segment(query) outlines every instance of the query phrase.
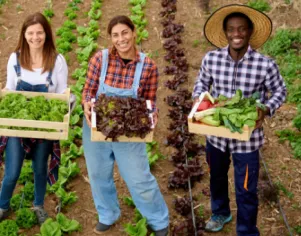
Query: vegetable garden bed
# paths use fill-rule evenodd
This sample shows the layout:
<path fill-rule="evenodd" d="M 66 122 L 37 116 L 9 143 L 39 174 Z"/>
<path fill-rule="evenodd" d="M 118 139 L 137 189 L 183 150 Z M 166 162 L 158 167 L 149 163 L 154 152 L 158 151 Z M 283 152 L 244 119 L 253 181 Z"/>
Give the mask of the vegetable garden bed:
<path fill-rule="evenodd" d="M 29 138 L 37 138 L 55 140 L 64 140 L 68 139 L 68 131 L 70 116 L 70 105 L 69 106 L 68 113 L 64 115 L 64 118 L 63 122 L 44 121 L 34 120 L 29 120 L 6 118 L 0 118 L 0 122 L 1 126 L 10 126 L 10 129 L 6 128 L 0 128 L 0 136 L 20 137 Z M 15 94 L 21 94 L 29 98 L 43 95 L 47 99 L 59 99 L 65 101 L 70 104 L 70 88 L 66 90 L 68 91 L 64 94 L 46 93 L 34 92 L 12 91 L 8 91 L 0 90 L 0 98 L 8 94 L 14 93 Z M 23 130 L 17 129 L 17 127 L 29 128 L 46 129 L 50 129 L 54 131 L 49 131 Z"/>

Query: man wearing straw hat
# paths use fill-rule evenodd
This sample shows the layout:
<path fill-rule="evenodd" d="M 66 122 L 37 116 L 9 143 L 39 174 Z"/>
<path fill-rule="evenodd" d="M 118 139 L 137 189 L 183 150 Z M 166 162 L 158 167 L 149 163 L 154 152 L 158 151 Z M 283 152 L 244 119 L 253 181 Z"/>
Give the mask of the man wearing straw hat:
<path fill-rule="evenodd" d="M 206 153 L 207 162 L 210 168 L 210 183 L 212 215 L 207 224 L 205 230 L 214 232 L 222 230 L 224 225 L 232 220 L 229 204 L 228 189 L 228 172 L 230 164 L 230 155 L 232 155 L 234 166 L 236 200 L 237 206 L 237 221 L 236 230 L 238 236 L 258 236 L 259 232 L 256 225 L 258 208 L 257 186 L 259 170 L 259 148 L 263 145 L 264 139 L 262 124 L 266 115 L 272 116 L 284 101 L 286 96 L 286 88 L 277 66 L 273 60 L 255 51 L 266 42 L 272 32 L 272 23 L 268 16 L 252 8 L 242 5 L 233 4 L 222 7 L 211 15 L 204 26 L 205 37 L 218 49 L 207 53 L 203 59 L 200 71 L 194 89 L 193 96 L 196 102 L 200 94 L 205 91 L 210 91 L 213 97 L 217 97 L 221 94 L 227 97 L 232 97 L 237 89 L 241 89 L 244 97 L 249 97 L 255 92 L 259 92 L 261 96 L 261 102 L 266 104 L 266 111 L 258 110 L 258 118 L 255 129 L 249 141 L 242 141 L 212 136 L 207 136 Z"/>

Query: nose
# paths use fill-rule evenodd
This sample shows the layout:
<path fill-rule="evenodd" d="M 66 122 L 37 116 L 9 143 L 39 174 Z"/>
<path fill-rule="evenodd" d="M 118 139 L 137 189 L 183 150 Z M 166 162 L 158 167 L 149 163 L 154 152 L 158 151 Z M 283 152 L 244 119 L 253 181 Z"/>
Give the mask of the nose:
<path fill-rule="evenodd" d="M 33 36 L 34 40 L 35 39 L 39 37 L 38 33 L 34 33 Z"/>

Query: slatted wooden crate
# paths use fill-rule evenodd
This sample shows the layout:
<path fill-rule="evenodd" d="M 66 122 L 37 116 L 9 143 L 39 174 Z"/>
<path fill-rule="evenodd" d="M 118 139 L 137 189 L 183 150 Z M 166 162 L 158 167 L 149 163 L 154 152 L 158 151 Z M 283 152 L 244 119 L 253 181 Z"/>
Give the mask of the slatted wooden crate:
<path fill-rule="evenodd" d="M 209 135 L 226 138 L 235 139 L 243 141 L 248 141 L 250 138 L 254 129 L 247 126 L 243 126 L 243 132 L 241 133 L 236 132 L 232 132 L 227 128 L 223 126 L 221 126 L 217 127 L 208 125 L 198 122 L 193 119 L 194 115 L 197 111 L 197 109 L 202 100 L 206 97 L 210 100 L 213 99 L 207 91 L 200 96 L 200 101 L 194 105 L 188 117 L 188 124 L 189 132 L 198 134 Z"/>
<path fill-rule="evenodd" d="M 110 138 L 106 140 L 106 136 L 104 135 L 99 131 L 97 131 L 96 122 L 96 114 L 92 107 L 91 114 L 92 112 L 91 119 L 91 141 L 108 142 L 113 142 L 111 138 Z M 145 138 L 135 137 L 130 137 L 132 138 L 127 137 L 124 135 L 117 138 L 118 140 L 118 142 L 152 142 L 153 140 L 153 131 L 151 131 L 151 132 L 147 134 Z M 146 102 L 148 109 L 151 109 L 151 103 L 148 99 Z M 91 99 L 92 103 L 96 102 L 95 101 L 95 99 Z M 152 118 L 152 114 L 150 114 L 151 119 Z M 154 127 L 155 126 L 152 126 L 152 130 Z"/>
<path fill-rule="evenodd" d="M 10 93 L 16 93 L 21 94 L 27 97 L 33 97 L 42 95 L 47 99 L 59 99 L 65 101 L 69 105 L 69 109 L 68 113 L 64 117 L 63 122 L 42 121 L 32 120 L 28 120 L 5 118 L 0 118 L 0 126 L 21 127 L 32 128 L 36 128 L 51 129 L 56 131 L 40 131 L 20 130 L 12 129 L 0 128 L 0 136 L 19 137 L 30 138 L 34 138 L 54 140 L 67 140 L 68 138 L 69 123 L 70 117 L 70 89 L 68 88 L 65 94 L 47 93 L 33 92 L 15 91 L 1 90 L 1 83 L 0 85 L 0 98 Z"/>

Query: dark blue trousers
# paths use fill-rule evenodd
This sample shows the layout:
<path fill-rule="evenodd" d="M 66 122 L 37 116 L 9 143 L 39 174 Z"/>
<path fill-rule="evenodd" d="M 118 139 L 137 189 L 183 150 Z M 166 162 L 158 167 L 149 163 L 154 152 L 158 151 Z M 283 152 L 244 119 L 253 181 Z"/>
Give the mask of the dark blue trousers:
<path fill-rule="evenodd" d="M 236 230 L 238 236 L 256 236 L 260 235 L 256 225 L 257 221 L 258 205 L 257 187 L 259 171 L 259 150 L 249 153 L 232 153 L 232 157 L 234 166 L 236 199 L 237 207 L 237 221 Z M 224 152 L 216 148 L 207 141 L 206 150 L 206 159 L 210 169 L 210 181 L 211 201 L 212 213 L 216 215 L 223 215 L 228 216 L 230 213 L 228 190 L 228 172 L 231 161 L 230 160 L 230 153 L 228 150 Z"/>

